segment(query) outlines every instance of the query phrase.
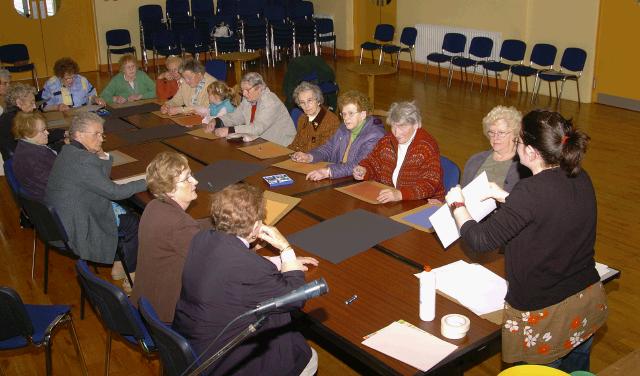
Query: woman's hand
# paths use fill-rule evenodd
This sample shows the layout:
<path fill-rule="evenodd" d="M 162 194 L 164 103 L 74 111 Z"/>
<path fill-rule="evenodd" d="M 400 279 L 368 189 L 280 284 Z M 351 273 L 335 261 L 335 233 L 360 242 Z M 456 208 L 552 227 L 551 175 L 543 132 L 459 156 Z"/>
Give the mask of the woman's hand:
<path fill-rule="evenodd" d="M 127 100 L 127 99 L 121 96 L 114 96 L 112 99 L 114 103 L 118 104 L 122 104 L 128 101 Z"/>
<path fill-rule="evenodd" d="M 504 203 L 509 193 L 501 188 L 495 183 L 493 182 L 489 182 L 489 190 L 488 194 L 482 197 L 481 196 L 481 201 L 483 201 L 487 199 L 492 198 L 501 203 Z"/>
<path fill-rule="evenodd" d="M 184 114 L 185 112 L 185 108 L 180 106 L 176 106 L 172 107 L 169 107 L 167 113 L 171 116 L 173 116 L 179 114 Z"/>
<path fill-rule="evenodd" d="M 94 97 L 93 101 L 96 105 L 103 106 L 103 107 L 107 105 L 106 104 L 105 100 L 99 97 Z"/>
<path fill-rule="evenodd" d="M 160 109 L 161 113 L 166 115 L 167 114 L 169 113 L 171 107 L 170 107 L 168 103 L 165 102 L 161 107 Z"/>
<path fill-rule="evenodd" d="M 297 259 L 298 262 L 301 266 L 301 270 L 304 271 L 308 271 L 308 269 L 307 265 L 317 266 L 319 264 L 318 260 L 312 257 L 306 257 L 298 256 Z"/>
<path fill-rule="evenodd" d="M 226 137 L 229 133 L 229 129 L 225 127 L 221 127 L 223 128 L 218 128 L 214 130 L 214 135 L 216 135 L 218 137 Z M 214 126 L 215 128 L 215 122 L 213 122 Z"/>
<path fill-rule="evenodd" d="M 452 187 L 446 195 L 445 199 L 448 205 L 450 205 L 454 203 L 455 202 L 460 202 L 464 203 L 465 201 L 460 185 L 456 185 L 455 187 Z"/>
<path fill-rule="evenodd" d="M 330 177 L 331 173 L 329 167 L 325 168 L 323 168 L 314 170 L 310 172 L 306 175 L 306 180 L 317 181 L 325 179 Z"/>
<path fill-rule="evenodd" d="M 377 196 L 377 201 L 381 203 L 393 202 L 402 200 L 402 194 L 400 190 L 394 188 L 390 188 L 388 189 L 384 189 L 380 191 L 378 197 Z"/>
<path fill-rule="evenodd" d="M 275 227 L 262 224 L 258 234 L 258 238 L 263 240 L 267 242 L 276 248 L 280 251 L 282 251 L 290 247 L 290 246 L 287 240 Z"/>
<path fill-rule="evenodd" d="M 141 94 L 131 94 L 127 99 L 127 101 L 132 102 L 137 101 L 143 98 Z"/>
<path fill-rule="evenodd" d="M 355 180 L 363 180 L 365 175 L 366 175 L 366 168 L 359 165 L 355 167 L 353 171 L 353 176 Z"/>
<path fill-rule="evenodd" d="M 296 162 L 305 163 L 311 163 L 313 160 L 313 156 L 310 154 L 298 151 L 299 152 L 296 152 L 291 155 L 291 159 Z"/>
<path fill-rule="evenodd" d="M 67 111 L 71 108 L 69 106 L 63 103 L 62 103 L 57 106 L 57 111 L 61 111 L 62 112 Z"/>

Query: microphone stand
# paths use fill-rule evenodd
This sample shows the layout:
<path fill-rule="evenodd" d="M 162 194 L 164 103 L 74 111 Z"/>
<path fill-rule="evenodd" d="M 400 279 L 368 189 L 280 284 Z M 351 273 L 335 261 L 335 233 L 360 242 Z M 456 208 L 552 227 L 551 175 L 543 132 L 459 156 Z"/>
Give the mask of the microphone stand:
<path fill-rule="evenodd" d="M 266 314 L 262 314 L 255 322 L 251 324 L 235 337 L 233 338 L 224 346 L 217 352 L 207 359 L 198 367 L 188 374 L 188 376 L 195 376 L 199 375 L 204 371 L 212 364 L 217 361 L 232 349 L 238 345 L 242 342 L 249 336 L 257 331 L 263 324 L 267 316 Z"/>

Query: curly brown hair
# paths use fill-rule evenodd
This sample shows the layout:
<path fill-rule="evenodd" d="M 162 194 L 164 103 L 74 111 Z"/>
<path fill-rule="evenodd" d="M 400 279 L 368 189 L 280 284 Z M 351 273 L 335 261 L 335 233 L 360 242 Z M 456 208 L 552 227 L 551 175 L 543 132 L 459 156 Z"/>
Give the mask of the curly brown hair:
<path fill-rule="evenodd" d="M 337 105 L 340 109 L 349 104 L 353 104 L 357 107 L 358 111 L 366 111 L 369 115 L 373 108 L 369 99 L 368 96 L 356 90 L 349 90 L 339 96 Z"/>
<path fill-rule="evenodd" d="M 211 206 L 210 211 L 213 225 L 216 230 L 244 238 L 248 238 L 252 231 L 256 221 L 263 221 L 266 217 L 266 208 L 262 190 L 244 183 L 239 183 L 227 187 L 222 190 L 211 195 Z"/>
<path fill-rule="evenodd" d="M 168 193 L 173 192 L 176 186 L 177 180 L 182 172 L 189 169 L 188 161 L 186 157 L 179 153 L 171 151 L 168 151 L 157 154 L 147 167 L 146 172 L 147 185 L 150 192 L 157 198 L 164 201 L 167 197 Z"/>
<path fill-rule="evenodd" d="M 65 74 L 75 74 L 79 73 L 79 67 L 77 63 L 72 59 L 68 57 L 64 57 L 57 60 L 54 64 L 54 73 L 58 78 L 63 78 Z"/>

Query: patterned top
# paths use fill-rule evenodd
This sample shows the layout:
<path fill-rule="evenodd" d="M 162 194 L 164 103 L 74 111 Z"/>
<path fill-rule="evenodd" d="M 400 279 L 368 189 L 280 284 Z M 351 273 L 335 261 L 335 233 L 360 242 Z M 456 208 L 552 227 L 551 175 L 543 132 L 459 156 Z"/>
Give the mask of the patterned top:
<path fill-rule="evenodd" d="M 89 104 L 91 97 L 96 96 L 96 90 L 88 80 L 83 76 L 76 74 L 70 87 L 67 88 L 63 86 L 61 80 L 57 76 L 53 76 L 47 80 L 43 88 L 42 97 L 44 103 L 44 107 L 52 106 L 56 106 L 64 103 L 71 107 L 78 107 Z"/>
<path fill-rule="evenodd" d="M 336 132 L 340 124 L 338 117 L 332 112 L 323 106 L 318 114 L 312 121 L 304 114 L 299 117 L 297 125 L 297 134 L 289 148 L 295 151 L 299 151 L 306 152 L 323 144 Z"/>

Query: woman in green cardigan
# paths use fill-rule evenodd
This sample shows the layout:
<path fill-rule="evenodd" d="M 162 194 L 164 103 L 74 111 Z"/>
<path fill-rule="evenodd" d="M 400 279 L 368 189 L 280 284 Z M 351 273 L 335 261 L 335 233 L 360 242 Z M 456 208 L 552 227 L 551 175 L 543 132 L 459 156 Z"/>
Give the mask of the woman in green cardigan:
<path fill-rule="evenodd" d="M 120 73 L 113 77 L 101 94 L 101 97 L 109 104 L 121 104 L 145 99 L 154 98 L 156 94 L 155 82 L 148 77 L 146 73 L 137 69 L 136 60 L 133 55 L 128 54 L 121 57 L 119 63 L 120 69 Z"/>

